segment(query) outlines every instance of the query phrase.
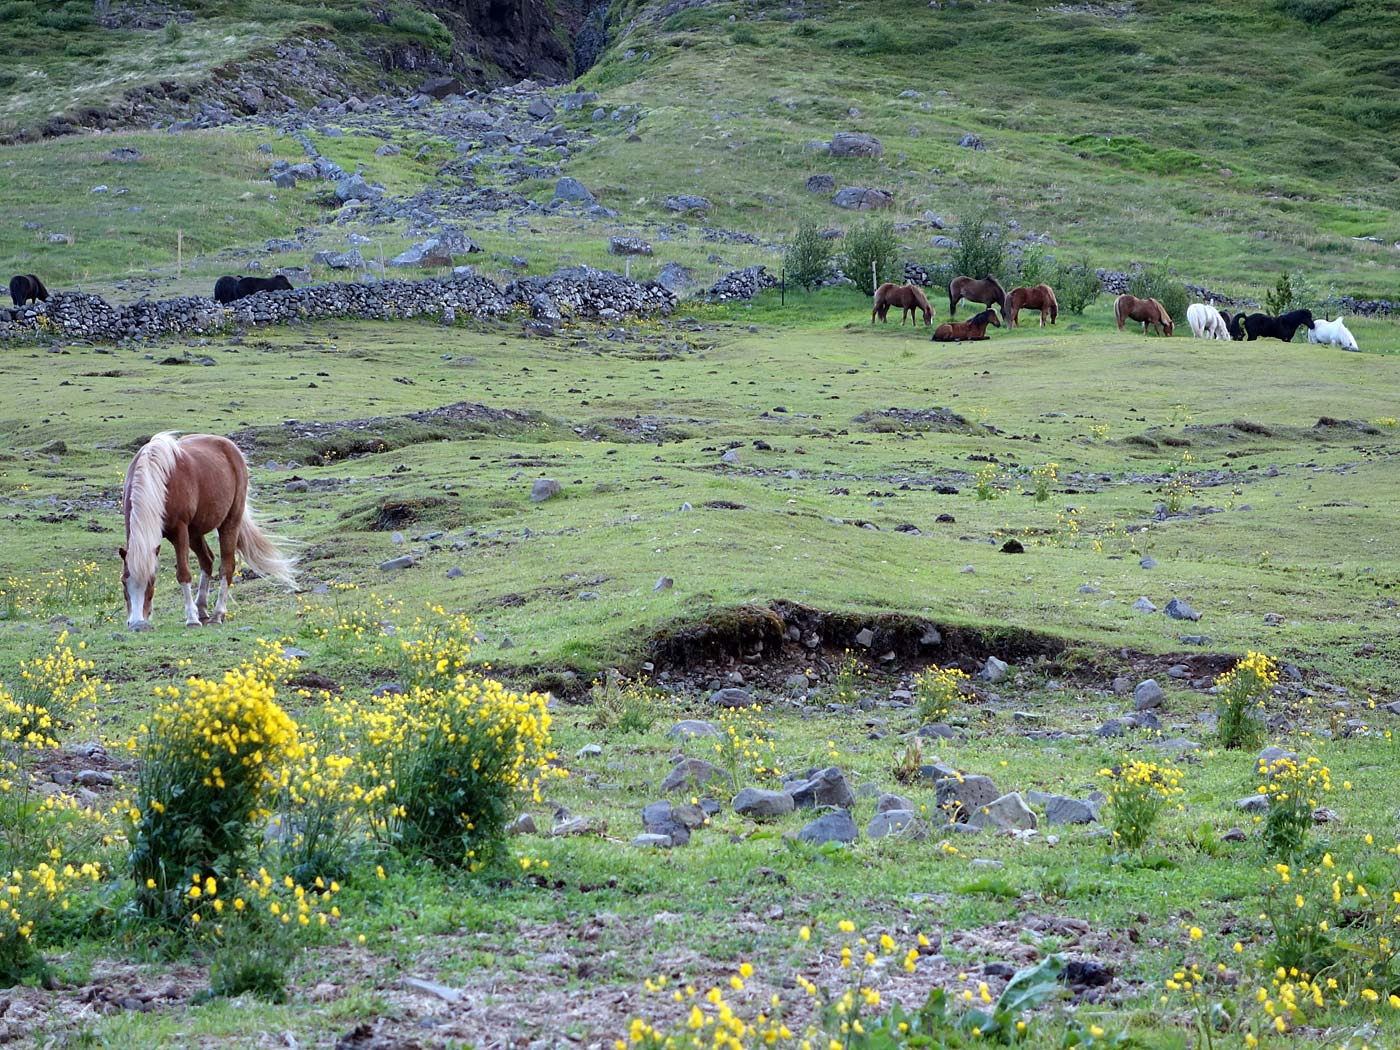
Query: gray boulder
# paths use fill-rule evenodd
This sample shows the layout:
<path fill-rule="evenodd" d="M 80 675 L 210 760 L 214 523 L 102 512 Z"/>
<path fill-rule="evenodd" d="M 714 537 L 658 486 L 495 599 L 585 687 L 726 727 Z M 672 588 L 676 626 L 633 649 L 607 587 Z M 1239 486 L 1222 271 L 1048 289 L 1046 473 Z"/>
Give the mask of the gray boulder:
<path fill-rule="evenodd" d="M 992 779 L 978 774 L 960 777 L 946 777 L 935 782 L 936 804 L 944 813 L 951 823 L 968 823 L 974 813 L 1001 797 Z"/>
<path fill-rule="evenodd" d="M 752 692 L 733 686 L 721 688 L 712 693 L 709 698 L 709 702 L 713 705 L 734 709 L 749 707 L 755 702 Z"/>
<path fill-rule="evenodd" d="M 591 204 L 595 202 L 593 194 L 577 180 L 571 177 L 565 176 L 557 181 L 555 191 L 555 199 L 560 201 Z"/>
<path fill-rule="evenodd" d="M 559 495 L 563 490 L 558 480 L 547 478 L 538 478 L 533 482 L 530 498 L 531 502 L 542 502 Z"/>
<path fill-rule="evenodd" d="M 959 146 L 977 151 L 984 151 L 986 147 L 982 139 L 977 135 L 973 133 L 966 133 L 960 140 L 958 144 Z"/>
<path fill-rule="evenodd" d="M 1166 697 L 1164 692 L 1154 679 L 1148 679 L 1138 684 L 1134 691 L 1135 710 L 1142 711 L 1160 707 L 1165 703 Z"/>
<path fill-rule="evenodd" d="M 836 188 L 836 182 L 834 176 L 830 174 L 815 174 L 808 177 L 805 184 L 808 192 L 833 194 Z"/>
<path fill-rule="evenodd" d="M 878 157 L 884 154 L 884 147 L 876 137 L 865 133 L 844 131 L 835 133 L 831 140 L 829 150 L 831 157 Z"/>
<path fill-rule="evenodd" d="M 1098 821 L 1098 804 L 1092 801 L 1083 801 L 1060 795 L 1049 795 L 1044 801 L 1047 825 L 1073 825 L 1094 823 Z"/>
<path fill-rule="evenodd" d="M 737 794 L 733 800 L 733 809 L 738 814 L 756 819 L 770 819 L 785 815 L 794 811 L 795 804 L 791 795 L 787 792 L 746 787 Z"/>
<path fill-rule="evenodd" d="M 355 200 L 368 201 L 375 201 L 382 197 L 384 192 L 381 188 L 370 185 L 360 173 L 355 173 L 339 180 L 336 185 L 335 192 L 336 197 L 342 202 L 347 202 Z"/>
<path fill-rule="evenodd" d="M 689 194 L 667 196 L 663 202 L 663 207 L 670 211 L 679 213 L 702 212 L 712 207 L 711 201 L 703 197 Z"/>
<path fill-rule="evenodd" d="M 858 830 L 849 812 L 842 810 L 836 810 L 824 814 L 802 828 L 797 835 L 798 839 L 809 844 L 818 845 L 830 842 L 850 843 L 855 841 L 858 835 Z"/>
<path fill-rule="evenodd" d="M 868 838 L 877 839 L 888 837 L 897 837 L 920 841 L 928 835 L 929 827 L 913 810 L 895 810 L 878 811 L 867 825 L 866 834 Z"/>
<path fill-rule="evenodd" d="M 832 197 L 832 202 L 835 206 L 849 210 L 882 210 L 892 207 L 894 203 L 893 195 L 885 190 L 861 187 L 844 187 Z"/>
<path fill-rule="evenodd" d="M 790 790 L 795 805 L 799 808 L 813 808 L 823 806 L 836 806 L 848 810 L 855 805 L 854 795 L 841 770 L 833 766 L 819 771 L 810 779 Z"/>
<path fill-rule="evenodd" d="M 357 270 L 365 268 L 365 262 L 358 248 L 353 248 L 348 251 L 342 252 L 327 250 L 322 250 L 315 253 L 312 260 L 314 264 L 324 265 L 332 269 L 340 270 L 353 269 Z"/>
<path fill-rule="evenodd" d="M 1013 792 L 995 799 L 971 815 L 968 823 L 974 826 L 990 827 L 1003 830 L 1022 830 L 1035 828 L 1038 822 L 1036 816 L 1018 792 Z"/>
<path fill-rule="evenodd" d="M 1166 606 L 1164 611 L 1167 616 L 1173 619 L 1190 621 L 1194 622 L 1201 620 L 1201 614 L 1186 603 L 1177 598 L 1173 597 Z"/>
<path fill-rule="evenodd" d="M 917 807 L 912 801 L 896 794 L 886 792 L 878 797 L 876 805 L 877 812 L 882 812 L 900 810 L 916 811 Z"/>
<path fill-rule="evenodd" d="M 1008 675 L 1009 667 L 1007 663 L 994 656 L 989 656 L 979 674 L 981 679 L 991 684 L 999 683 Z"/>

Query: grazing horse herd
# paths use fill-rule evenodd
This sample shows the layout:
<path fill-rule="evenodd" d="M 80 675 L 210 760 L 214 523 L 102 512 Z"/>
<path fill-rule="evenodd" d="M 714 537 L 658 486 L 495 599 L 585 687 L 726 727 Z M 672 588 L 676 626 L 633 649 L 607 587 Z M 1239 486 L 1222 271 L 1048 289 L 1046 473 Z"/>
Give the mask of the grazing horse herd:
<path fill-rule="evenodd" d="M 1014 288 L 1008 293 L 991 274 L 978 279 L 958 275 L 948 285 L 949 313 L 954 317 L 959 303 L 965 300 L 987 308 L 966 323 L 951 322 L 940 325 L 931 336 L 934 341 L 985 341 L 988 326 L 1003 327 L 993 308 L 999 308 L 1007 327 L 1018 327 L 1021 309 L 1039 309 L 1041 327 L 1057 323 L 1058 305 L 1053 289 L 1047 284 Z M 1187 321 L 1194 337 L 1225 341 L 1273 338 L 1290 343 L 1300 326 L 1308 329 L 1308 342 L 1356 351 L 1359 346 L 1341 318 L 1319 322 L 1308 309 L 1299 309 L 1277 316 L 1260 313 L 1230 315 L 1211 304 L 1195 303 L 1187 309 Z M 926 327 L 932 324 L 933 310 L 922 290 L 917 285 L 885 283 L 876 290 L 870 323 L 887 322 L 891 306 L 903 307 L 901 324 L 921 312 Z M 1124 293 L 1114 301 L 1114 317 L 1120 331 L 1128 321 L 1141 322 L 1144 335 L 1150 328 L 1160 336 L 1172 336 L 1175 322 L 1158 300 Z"/>

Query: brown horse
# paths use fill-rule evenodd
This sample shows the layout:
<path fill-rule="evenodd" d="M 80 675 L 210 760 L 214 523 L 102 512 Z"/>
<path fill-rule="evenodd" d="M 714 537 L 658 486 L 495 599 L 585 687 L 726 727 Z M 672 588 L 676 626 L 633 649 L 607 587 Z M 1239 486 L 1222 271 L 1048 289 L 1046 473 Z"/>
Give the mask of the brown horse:
<path fill-rule="evenodd" d="M 1001 327 L 994 310 L 987 309 L 965 322 L 951 322 L 942 324 L 935 330 L 931 341 L 981 341 L 987 339 L 986 330 L 988 326 Z"/>
<path fill-rule="evenodd" d="M 1173 319 L 1156 299 L 1141 299 L 1126 293 L 1119 296 L 1115 302 L 1115 316 L 1118 329 L 1123 330 L 1126 320 L 1140 321 L 1143 325 L 1143 334 L 1147 333 L 1149 323 L 1161 335 L 1172 336 L 1174 326 Z"/>
<path fill-rule="evenodd" d="M 122 581 L 128 610 L 128 627 L 137 631 L 148 628 L 162 538 L 169 539 L 175 549 L 177 578 L 183 589 L 187 627 L 223 622 L 237 552 L 254 572 L 295 588 L 294 559 L 280 552 L 274 540 L 258 528 L 247 502 L 248 470 L 242 454 L 234 443 L 221 436 L 197 434 L 177 438 L 173 431 L 155 434 L 134 456 L 126 474 L 122 501 L 127 543 L 119 552 L 123 561 Z M 204 534 L 216 529 L 219 535 L 221 588 L 212 617 L 207 610 L 207 600 L 215 563 Z M 193 592 L 189 557 L 193 547 L 201 569 L 197 599 Z"/>
<path fill-rule="evenodd" d="M 884 283 L 875 292 L 872 325 L 878 315 L 881 323 L 887 323 L 887 314 L 892 306 L 902 307 L 901 326 L 912 314 L 917 325 L 917 313 L 922 311 L 926 327 L 931 324 L 933 310 L 922 290 L 916 285 L 898 285 L 891 283 Z"/>
<path fill-rule="evenodd" d="M 957 276 L 949 285 L 950 316 L 955 316 L 956 306 L 963 299 L 986 306 L 997 306 L 1005 313 L 1006 305 L 1006 292 L 994 277 L 986 275 L 980 281 L 964 276 Z"/>
<path fill-rule="evenodd" d="M 1018 318 L 1019 311 L 1024 308 L 1040 310 L 1040 326 L 1045 327 L 1048 314 L 1050 324 L 1055 324 L 1058 312 L 1058 303 L 1051 287 L 1043 283 L 1033 287 L 1019 287 L 1012 290 L 1007 297 L 1007 305 L 1003 313 L 1011 327 L 1019 327 Z"/>

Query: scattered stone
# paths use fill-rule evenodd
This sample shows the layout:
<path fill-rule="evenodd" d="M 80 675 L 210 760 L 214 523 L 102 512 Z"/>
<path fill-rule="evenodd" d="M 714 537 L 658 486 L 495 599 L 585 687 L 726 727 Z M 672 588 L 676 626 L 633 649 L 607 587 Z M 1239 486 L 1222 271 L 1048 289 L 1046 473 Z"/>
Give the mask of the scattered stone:
<path fill-rule="evenodd" d="M 638 848 L 668 849 L 673 847 L 672 835 L 660 833 L 643 833 L 638 835 L 632 840 L 631 845 Z"/>
<path fill-rule="evenodd" d="M 580 182 L 572 177 L 564 176 L 557 181 L 555 191 L 555 199 L 567 202 L 592 204 L 596 202 L 593 194 Z"/>
<path fill-rule="evenodd" d="M 1245 831 L 1240 828 L 1236 827 L 1228 830 L 1222 837 L 1222 841 L 1234 843 L 1247 841 L 1247 836 Z"/>
<path fill-rule="evenodd" d="M 986 147 L 982 139 L 977 135 L 973 133 L 967 133 L 957 142 L 960 147 L 967 148 L 976 151 L 985 151 Z"/>
<path fill-rule="evenodd" d="M 884 147 L 876 137 L 866 133 L 842 131 L 834 134 L 830 143 L 829 152 L 832 157 L 878 157 L 884 154 Z"/>
<path fill-rule="evenodd" d="M 737 709 L 749 707 L 754 703 L 754 698 L 752 693 L 744 689 L 731 686 L 722 688 L 711 693 L 709 700 L 712 705 L 733 709 Z"/>
<path fill-rule="evenodd" d="M 394 571 L 408 568 L 414 565 L 414 559 L 412 555 L 403 555 L 384 562 L 380 563 L 379 567 L 381 571 Z"/>
<path fill-rule="evenodd" d="M 999 683 L 1007 676 L 1009 668 L 1007 663 L 994 656 L 989 656 L 979 674 L 981 679 L 991 684 Z"/>
<path fill-rule="evenodd" d="M 1038 822 L 1035 814 L 1026 804 L 1019 792 L 1013 792 L 997 798 L 972 813 L 967 822 L 975 826 L 989 826 L 1000 830 L 1013 829 L 1034 829 Z"/>
<path fill-rule="evenodd" d="M 769 790 L 747 787 L 738 793 L 733 800 L 733 809 L 738 814 L 756 819 L 770 819 L 785 815 L 794 811 L 795 803 L 792 795 L 785 791 Z"/>
<path fill-rule="evenodd" d="M 824 814 L 802 828 L 796 836 L 800 840 L 817 846 L 829 842 L 851 843 L 855 841 L 858 835 L 856 826 L 849 812 L 843 809 L 838 809 Z"/>
<path fill-rule="evenodd" d="M 711 201 L 703 197 L 690 194 L 666 196 L 663 202 L 663 207 L 670 211 L 679 213 L 704 212 L 712 207 Z"/>
<path fill-rule="evenodd" d="M 1160 707 L 1165 703 L 1166 697 L 1165 693 L 1154 679 L 1148 679 L 1138 684 L 1134 691 L 1135 710 L 1143 711 Z"/>
<path fill-rule="evenodd" d="M 855 643 L 865 648 L 869 648 L 873 643 L 875 635 L 872 629 L 868 627 L 864 627 L 858 632 L 855 638 Z"/>
<path fill-rule="evenodd" d="M 1268 801 L 1267 796 L 1260 794 L 1254 794 L 1237 800 L 1234 806 L 1247 813 L 1262 813 L 1268 810 Z"/>
<path fill-rule="evenodd" d="M 908 809 L 894 809 L 877 812 L 867 825 L 866 834 L 869 839 L 879 839 L 892 836 L 917 841 L 927 837 L 929 830 L 928 824 L 919 818 L 916 813 Z"/>
<path fill-rule="evenodd" d="M 991 803 L 1001 796 L 991 778 L 979 774 L 959 777 L 946 777 L 935 782 L 936 804 L 952 823 L 967 823 L 974 812 Z"/>
<path fill-rule="evenodd" d="M 1060 795 L 1050 795 L 1045 799 L 1046 823 L 1052 825 L 1090 824 L 1098 821 L 1098 805 L 1090 800 L 1080 800 Z"/>
<path fill-rule="evenodd" d="M 1158 562 L 1150 556 L 1145 556 L 1140 559 L 1140 567 L 1147 570 L 1158 568 Z"/>
<path fill-rule="evenodd" d="M 894 196 L 889 192 L 881 189 L 865 187 L 844 187 L 835 193 L 831 200 L 834 205 L 847 210 L 881 210 L 891 208 L 894 204 Z"/>
<path fill-rule="evenodd" d="M 653 592 L 658 592 L 674 588 L 674 581 L 672 577 L 662 576 L 656 582 L 653 587 Z"/>
<path fill-rule="evenodd" d="M 808 177 L 805 185 L 808 192 L 833 194 L 836 188 L 836 182 L 834 176 L 830 174 L 815 174 Z"/>
<path fill-rule="evenodd" d="M 854 807 L 855 799 L 850 787 L 840 768 L 832 766 L 821 770 L 805 782 L 789 791 L 797 808 L 811 808 L 823 806 L 835 806 L 847 809 Z"/>
<path fill-rule="evenodd" d="M 916 811 L 917 807 L 911 800 L 892 793 L 879 794 L 876 805 L 877 812 L 900 810 Z"/>
<path fill-rule="evenodd" d="M 1132 605 L 1132 609 L 1139 612 L 1148 613 L 1154 613 L 1158 610 L 1154 603 L 1144 596 L 1137 599 Z"/>
<path fill-rule="evenodd" d="M 410 977 L 403 977 L 399 983 L 404 987 L 431 996 L 449 1004 L 455 1004 L 463 998 L 463 994 L 460 990 L 426 980 Z"/>
<path fill-rule="evenodd" d="M 542 502 L 559 495 L 563 490 L 560 484 L 556 479 L 540 478 L 533 482 L 530 498 L 531 502 Z"/>
<path fill-rule="evenodd" d="M 1169 618 L 1180 620 L 1197 621 L 1201 620 L 1201 614 L 1195 610 L 1188 604 L 1173 596 L 1168 603 L 1164 611 Z"/>
<path fill-rule="evenodd" d="M 513 835 L 536 834 L 537 828 L 533 816 L 529 813 L 523 813 L 505 827 L 507 834 Z"/>

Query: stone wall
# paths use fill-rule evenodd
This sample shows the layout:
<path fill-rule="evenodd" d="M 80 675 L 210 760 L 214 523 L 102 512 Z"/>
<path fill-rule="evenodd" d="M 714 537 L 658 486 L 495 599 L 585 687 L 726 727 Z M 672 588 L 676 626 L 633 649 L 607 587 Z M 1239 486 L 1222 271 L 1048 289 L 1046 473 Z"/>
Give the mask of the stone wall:
<path fill-rule="evenodd" d="M 285 291 L 263 292 L 223 306 L 204 296 L 142 301 L 115 307 L 100 296 L 78 293 L 54 293 L 48 302 L 0 310 L 0 339 L 46 332 L 68 337 L 106 341 L 213 332 L 229 327 L 269 325 L 325 318 L 353 318 L 379 320 L 425 316 L 490 318 L 504 315 L 517 303 L 530 306 L 542 297 L 550 301 L 559 317 L 613 318 L 670 313 L 677 301 L 675 294 L 656 282 L 639 283 L 613 273 L 582 267 L 559 270 L 553 276 L 512 281 L 504 289 L 482 275 L 466 274 L 422 280 L 384 280 L 362 283 L 329 283 Z"/>

